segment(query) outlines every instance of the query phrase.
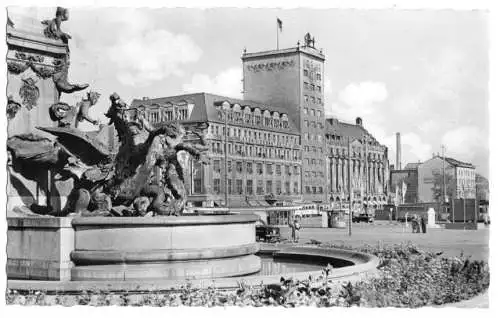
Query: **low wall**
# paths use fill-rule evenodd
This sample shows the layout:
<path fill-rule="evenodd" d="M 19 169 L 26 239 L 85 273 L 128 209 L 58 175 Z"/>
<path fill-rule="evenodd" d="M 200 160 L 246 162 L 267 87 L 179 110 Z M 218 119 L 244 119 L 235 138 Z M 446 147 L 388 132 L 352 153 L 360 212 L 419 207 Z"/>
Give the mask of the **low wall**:
<path fill-rule="evenodd" d="M 241 283 L 257 286 L 263 284 L 277 284 L 283 275 L 279 275 L 268 275 L 244 277 L 229 277 L 213 279 L 173 280 L 164 280 L 146 281 L 142 280 L 130 281 L 113 281 L 109 282 L 89 281 L 77 282 L 73 281 L 63 282 L 37 281 L 31 282 L 16 280 L 7 281 L 7 287 L 16 290 L 43 290 L 49 292 L 72 292 L 91 291 L 114 292 L 138 292 L 180 290 L 189 283 L 192 288 L 213 288 L 234 289 L 239 288 Z M 346 250 L 314 247 L 294 247 L 282 248 L 274 245 L 265 247 L 261 252 L 267 254 L 272 254 L 276 256 L 291 259 L 317 259 L 327 263 L 335 263 L 340 260 L 347 263 L 345 267 L 333 269 L 329 274 L 328 278 L 330 282 L 358 281 L 377 274 L 377 267 L 380 260 L 375 256 L 358 252 Z M 323 275 L 322 271 L 307 271 L 291 274 L 293 278 L 299 280 L 307 280 L 310 276 L 315 277 Z"/>
<path fill-rule="evenodd" d="M 479 229 L 479 225 L 476 223 L 444 223 L 445 229 L 460 230 L 477 230 Z M 484 225 L 481 227 L 484 228 Z"/>

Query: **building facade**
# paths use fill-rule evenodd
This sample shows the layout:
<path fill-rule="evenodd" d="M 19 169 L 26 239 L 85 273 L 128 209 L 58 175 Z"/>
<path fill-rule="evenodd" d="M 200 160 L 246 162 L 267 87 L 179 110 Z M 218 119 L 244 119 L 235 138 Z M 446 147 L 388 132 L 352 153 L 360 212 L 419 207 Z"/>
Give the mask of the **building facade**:
<path fill-rule="evenodd" d="M 447 199 L 458 199 L 462 198 L 471 199 L 476 199 L 476 177 L 475 168 L 472 164 L 459 161 L 452 158 L 439 156 L 435 155 L 434 157 L 422 163 L 418 167 L 418 196 L 420 202 L 443 201 L 442 192 L 446 193 Z M 443 189 L 443 183 L 446 190 Z M 443 179 L 443 171 L 445 176 Z"/>
<path fill-rule="evenodd" d="M 308 33 L 305 38 L 307 44 L 285 49 L 243 54 L 243 100 L 205 93 L 191 94 L 152 99 L 145 98 L 133 100 L 131 107 L 144 110 L 148 120 L 155 125 L 174 120 L 189 122 L 206 122 L 210 125 L 207 137 L 210 147 L 210 165 L 204 166 L 189 162 L 186 181 L 191 201 L 198 206 L 265 206 L 277 201 L 286 204 L 296 202 L 307 202 L 326 204 L 343 201 L 348 205 L 347 172 L 347 148 L 349 142 L 352 152 L 352 179 L 353 199 L 360 204 L 382 205 L 387 202 L 387 185 L 389 178 L 387 147 L 379 144 L 362 125 L 361 118 L 356 125 L 344 123 L 334 119 L 325 120 L 324 91 L 324 67 L 325 57 L 321 50 L 316 49 Z"/>
<path fill-rule="evenodd" d="M 203 165 L 186 158 L 185 182 L 190 200 L 196 206 L 212 207 L 217 206 L 252 206 L 257 207 L 268 206 L 270 201 L 292 202 L 301 200 L 301 181 L 300 136 L 293 122 L 289 120 L 288 114 L 278 107 L 221 96 L 203 93 L 199 93 L 164 98 L 133 100 L 131 107 L 143 110 L 146 117 L 153 125 L 160 125 L 165 122 L 176 120 L 183 122 L 207 122 L 209 126 L 206 138 L 210 147 L 209 158 L 209 165 Z"/>
<path fill-rule="evenodd" d="M 343 122 L 329 117 L 326 121 L 326 160 L 327 190 L 330 202 L 337 208 L 346 208 L 349 199 L 348 180 L 348 170 L 350 166 L 352 198 L 355 210 L 368 207 L 378 208 L 387 203 L 387 195 L 389 176 L 389 164 L 387 155 L 388 149 L 377 141 L 363 126 L 362 119 L 357 117 L 355 125 Z"/>

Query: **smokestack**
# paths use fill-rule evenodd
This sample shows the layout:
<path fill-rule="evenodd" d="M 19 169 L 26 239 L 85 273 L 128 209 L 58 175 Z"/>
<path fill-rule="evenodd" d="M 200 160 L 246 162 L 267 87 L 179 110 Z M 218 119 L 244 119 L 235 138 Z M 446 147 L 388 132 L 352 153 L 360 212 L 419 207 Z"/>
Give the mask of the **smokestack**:
<path fill-rule="evenodd" d="M 397 170 L 401 170 L 401 137 L 399 132 L 397 132 L 396 135 L 396 168 Z"/>

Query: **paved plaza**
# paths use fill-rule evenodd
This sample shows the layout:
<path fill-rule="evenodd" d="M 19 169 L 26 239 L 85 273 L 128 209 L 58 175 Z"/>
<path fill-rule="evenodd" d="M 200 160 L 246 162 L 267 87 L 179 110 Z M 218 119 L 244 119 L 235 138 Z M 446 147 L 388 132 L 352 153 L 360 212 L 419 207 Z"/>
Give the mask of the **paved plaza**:
<path fill-rule="evenodd" d="M 411 233 L 411 228 L 404 228 L 404 224 L 395 222 L 391 223 L 387 221 L 376 221 L 372 224 L 364 223 L 354 223 L 352 229 L 352 236 L 348 237 L 348 229 L 321 228 L 302 228 L 300 232 L 300 239 L 299 244 L 310 242 L 311 239 L 325 243 L 327 242 L 346 245 L 355 247 L 367 245 L 385 244 L 390 245 L 402 243 L 410 241 L 419 247 L 427 251 L 442 252 L 444 256 L 458 256 L 463 252 L 465 256 L 469 256 L 473 259 L 488 261 L 489 255 L 489 228 L 480 229 L 475 231 L 471 230 L 460 230 L 428 229 L 427 234 L 417 233 Z M 290 238 L 290 228 L 281 227 L 281 236 L 285 238 Z"/>

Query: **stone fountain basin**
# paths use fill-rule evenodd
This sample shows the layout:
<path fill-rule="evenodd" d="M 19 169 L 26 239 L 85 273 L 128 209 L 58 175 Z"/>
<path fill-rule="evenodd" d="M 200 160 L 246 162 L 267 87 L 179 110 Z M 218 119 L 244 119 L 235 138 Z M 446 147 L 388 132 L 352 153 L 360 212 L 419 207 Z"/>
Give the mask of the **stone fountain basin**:
<path fill-rule="evenodd" d="M 113 291 L 119 292 L 130 291 L 145 292 L 153 290 L 160 291 L 180 288 L 188 283 L 195 288 L 238 288 L 242 281 L 250 285 L 278 283 L 282 276 L 291 277 L 301 280 L 322 275 L 322 270 L 313 270 L 289 274 L 267 275 L 253 275 L 261 269 L 261 262 L 258 255 L 266 254 L 276 258 L 344 266 L 333 269 L 328 278 L 334 281 L 350 281 L 359 280 L 377 273 L 378 258 L 372 255 L 347 250 L 304 246 L 285 247 L 278 245 L 264 245 L 260 248 L 255 242 L 255 222 L 258 217 L 250 215 L 220 215 L 150 218 L 35 218 L 31 217 L 8 218 L 8 260 L 7 264 L 8 288 L 19 290 L 44 290 L 48 292 Z"/>
<path fill-rule="evenodd" d="M 206 279 L 176 279 L 120 281 L 43 281 L 7 280 L 7 288 L 15 290 L 43 290 L 47 292 L 75 293 L 86 291 L 141 293 L 155 291 L 159 292 L 164 291 L 180 290 L 189 284 L 192 288 L 201 289 L 205 288 L 238 289 L 242 283 L 252 286 L 258 286 L 262 284 L 275 284 L 280 282 L 281 277 L 292 277 L 297 280 L 307 280 L 310 276 L 316 278 L 323 275 L 322 271 L 315 270 L 283 275 L 263 275 Z M 377 275 L 378 258 L 369 254 L 340 249 L 309 247 L 290 247 L 282 248 L 278 246 L 266 247 L 260 254 L 272 254 L 276 257 L 290 259 L 296 257 L 298 261 L 305 258 L 312 260 L 335 263 L 340 261 L 349 263 L 346 267 L 335 268 L 328 276 L 328 280 L 333 283 L 352 282 L 366 279 Z"/>
<path fill-rule="evenodd" d="M 119 281 L 158 279 L 192 279 L 225 277 L 245 275 L 258 272 L 261 266 L 260 257 L 253 255 L 259 250 L 259 246 L 255 241 L 255 223 L 259 217 L 252 215 L 218 215 L 214 216 L 194 216 L 137 218 L 127 217 L 120 218 L 102 217 L 64 218 L 30 217 L 8 218 L 8 278 L 15 279 Z"/>

